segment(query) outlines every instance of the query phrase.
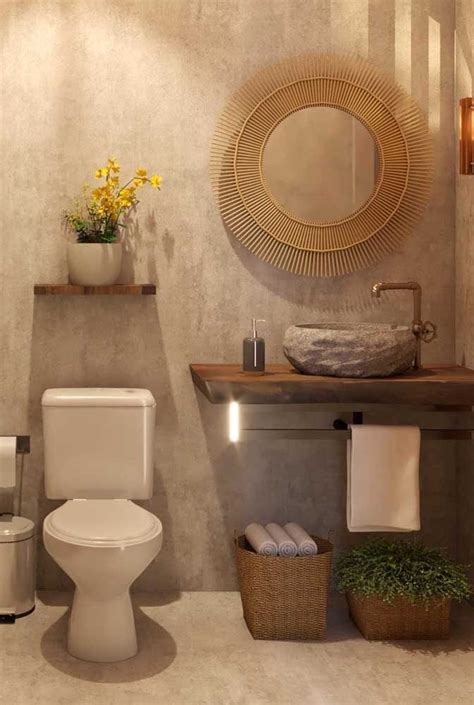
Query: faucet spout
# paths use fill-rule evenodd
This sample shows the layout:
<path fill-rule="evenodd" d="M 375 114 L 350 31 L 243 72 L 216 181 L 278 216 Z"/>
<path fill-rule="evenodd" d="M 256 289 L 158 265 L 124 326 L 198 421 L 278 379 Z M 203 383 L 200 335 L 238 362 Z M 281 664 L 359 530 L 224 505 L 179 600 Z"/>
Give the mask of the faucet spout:
<path fill-rule="evenodd" d="M 381 292 L 385 290 L 411 290 L 413 293 L 413 313 L 412 330 L 417 339 L 416 355 L 414 362 L 414 368 L 421 368 L 421 343 L 424 327 L 421 315 L 422 291 L 421 285 L 418 282 L 412 281 L 407 282 L 379 282 L 373 285 L 371 291 L 373 297 L 380 298 Z"/>

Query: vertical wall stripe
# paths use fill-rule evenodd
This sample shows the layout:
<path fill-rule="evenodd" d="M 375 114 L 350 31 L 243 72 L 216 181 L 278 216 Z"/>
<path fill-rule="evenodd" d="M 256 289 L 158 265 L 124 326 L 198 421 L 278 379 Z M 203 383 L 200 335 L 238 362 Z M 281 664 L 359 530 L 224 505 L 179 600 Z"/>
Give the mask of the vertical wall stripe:
<path fill-rule="evenodd" d="M 412 69 L 411 52 L 412 30 L 412 19 L 411 15 L 412 11 L 412 0 L 395 0 L 395 79 L 400 86 L 409 93 L 411 92 L 411 73 Z"/>
<path fill-rule="evenodd" d="M 440 69 L 441 63 L 440 58 L 440 23 L 432 17 L 428 17 L 428 116 L 430 131 L 435 135 L 439 132 L 440 124 Z"/>

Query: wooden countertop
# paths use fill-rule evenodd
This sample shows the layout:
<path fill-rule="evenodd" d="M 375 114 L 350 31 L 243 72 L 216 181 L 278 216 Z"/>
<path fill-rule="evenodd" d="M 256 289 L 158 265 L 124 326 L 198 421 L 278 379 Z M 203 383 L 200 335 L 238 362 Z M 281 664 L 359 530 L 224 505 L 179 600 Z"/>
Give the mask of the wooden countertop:
<path fill-rule="evenodd" d="M 194 384 L 212 403 L 225 403 L 234 400 L 244 404 L 269 404 L 292 403 L 337 404 L 341 403 L 407 405 L 422 406 L 426 405 L 468 407 L 474 406 L 474 370 L 459 366 L 433 366 L 387 378 L 344 378 L 321 376 L 303 375 L 289 365 L 281 364 L 268 364 L 265 375 L 257 376 L 242 372 L 240 364 L 191 364 L 190 368 Z"/>

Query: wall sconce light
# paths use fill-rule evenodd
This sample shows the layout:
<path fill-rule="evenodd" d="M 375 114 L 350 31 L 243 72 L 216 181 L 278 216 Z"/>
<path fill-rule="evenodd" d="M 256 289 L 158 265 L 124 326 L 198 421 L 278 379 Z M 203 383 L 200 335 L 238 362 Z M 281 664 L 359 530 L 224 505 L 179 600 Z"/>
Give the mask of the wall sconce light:
<path fill-rule="evenodd" d="M 460 174 L 469 175 L 474 175 L 474 150 L 473 146 L 474 142 L 474 102 L 472 97 L 468 97 L 460 99 L 460 141 L 459 145 L 460 165 Z"/>

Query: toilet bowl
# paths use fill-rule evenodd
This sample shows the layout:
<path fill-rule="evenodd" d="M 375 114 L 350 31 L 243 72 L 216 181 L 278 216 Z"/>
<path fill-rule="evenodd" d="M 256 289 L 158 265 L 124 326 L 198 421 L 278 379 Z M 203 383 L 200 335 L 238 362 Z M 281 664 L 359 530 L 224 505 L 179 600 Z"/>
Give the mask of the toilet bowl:
<path fill-rule="evenodd" d="M 49 514 L 44 521 L 43 537 L 46 550 L 76 585 L 69 625 L 68 650 L 72 655 L 88 661 L 109 662 L 130 658 L 138 651 L 137 638 L 129 590 L 132 583 L 158 554 L 162 544 L 162 525 L 158 518 L 131 500 L 151 499 L 153 492 L 154 456 L 155 401 L 150 391 L 142 389 L 98 388 L 47 389 L 42 396 L 42 407 L 45 466 L 45 489 L 47 498 L 65 500 L 64 504 Z"/>
<path fill-rule="evenodd" d="M 76 585 L 68 633 L 68 650 L 71 655 L 84 660 L 103 662 L 123 660 L 134 656 L 138 649 L 133 613 L 129 590 L 132 583 L 158 554 L 162 544 L 162 525 L 158 518 L 129 500 L 70 500 L 47 516 L 43 528 L 44 544 L 48 552 Z"/>

